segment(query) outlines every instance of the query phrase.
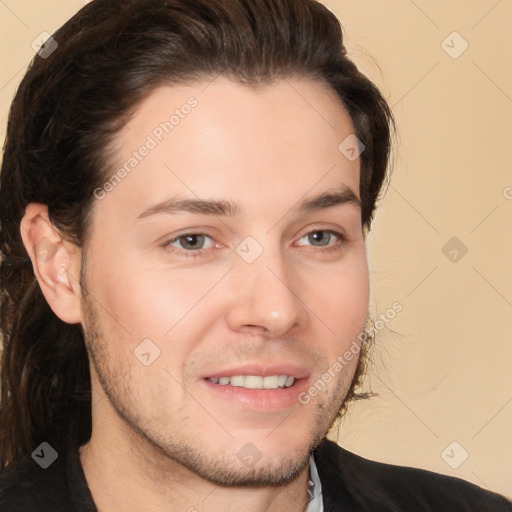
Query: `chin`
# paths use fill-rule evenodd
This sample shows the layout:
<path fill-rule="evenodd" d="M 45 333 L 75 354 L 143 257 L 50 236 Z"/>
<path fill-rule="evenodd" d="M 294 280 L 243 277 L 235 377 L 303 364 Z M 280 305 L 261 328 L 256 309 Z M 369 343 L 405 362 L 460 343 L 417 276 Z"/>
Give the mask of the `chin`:
<path fill-rule="evenodd" d="M 181 450 L 176 460 L 202 478 L 220 486 L 243 486 L 250 487 L 279 486 L 296 480 L 309 464 L 311 452 L 324 436 L 326 432 L 313 431 L 314 429 L 302 431 L 293 421 L 287 421 L 271 430 L 255 431 L 248 430 L 238 433 L 232 438 L 224 443 L 200 447 L 188 445 L 187 450 Z M 174 458 L 177 454 L 175 450 L 170 456 Z"/>
<path fill-rule="evenodd" d="M 227 487 L 257 487 L 280 486 L 296 480 L 309 463 L 310 452 L 308 448 L 280 454 L 273 453 L 272 457 L 256 448 L 254 444 L 248 442 L 237 452 L 232 454 L 231 460 L 209 457 L 205 454 L 194 459 L 189 456 L 187 461 L 181 460 L 182 464 L 202 478 L 216 485 Z"/>

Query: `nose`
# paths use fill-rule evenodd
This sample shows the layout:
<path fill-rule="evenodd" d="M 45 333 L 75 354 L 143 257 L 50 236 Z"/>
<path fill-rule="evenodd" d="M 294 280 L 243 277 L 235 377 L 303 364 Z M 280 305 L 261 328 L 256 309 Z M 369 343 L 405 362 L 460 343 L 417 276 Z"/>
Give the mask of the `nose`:
<path fill-rule="evenodd" d="M 231 276 L 232 291 L 230 306 L 227 316 L 228 324 L 233 331 L 259 334 L 263 334 L 269 337 L 277 337 L 282 336 L 292 329 L 303 329 L 308 325 L 309 319 L 308 309 L 302 296 L 300 280 L 286 264 L 281 254 L 271 256 L 265 251 L 254 263 L 248 263 L 239 259 Z"/>

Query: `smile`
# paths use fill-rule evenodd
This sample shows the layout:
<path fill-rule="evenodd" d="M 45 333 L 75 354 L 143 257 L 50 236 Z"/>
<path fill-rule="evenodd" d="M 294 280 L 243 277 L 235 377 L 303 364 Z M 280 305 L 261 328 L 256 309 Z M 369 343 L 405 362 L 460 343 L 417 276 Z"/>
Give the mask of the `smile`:
<path fill-rule="evenodd" d="M 282 375 L 261 376 L 253 375 L 235 375 L 230 377 L 226 376 L 215 378 L 206 378 L 205 380 L 214 384 L 223 385 L 221 386 L 230 385 L 236 387 L 242 387 L 248 389 L 255 389 L 259 390 L 272 389 L 287 388 L 293 385 L 295 381 L 294 376 Z"/>

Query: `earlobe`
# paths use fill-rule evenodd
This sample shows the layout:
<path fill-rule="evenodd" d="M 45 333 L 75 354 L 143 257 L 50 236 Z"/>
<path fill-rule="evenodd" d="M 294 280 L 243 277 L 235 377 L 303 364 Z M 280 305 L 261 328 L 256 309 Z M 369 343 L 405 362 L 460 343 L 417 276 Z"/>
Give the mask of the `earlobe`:
<path fill-rule="evenodd" d="M 81 309 L 79 275 L 81 252 L 77 247 L 64 239 L 59 231 L 49 219 L 47 206 L 36 203 L 30 203 L 26 208 L 25 213 L 20 224 L 20 231 L 24 245 L 31 260 L 35 276 L 46 299 L 53 312 L 64 322 L 73 324 L 81 322 Z"/>

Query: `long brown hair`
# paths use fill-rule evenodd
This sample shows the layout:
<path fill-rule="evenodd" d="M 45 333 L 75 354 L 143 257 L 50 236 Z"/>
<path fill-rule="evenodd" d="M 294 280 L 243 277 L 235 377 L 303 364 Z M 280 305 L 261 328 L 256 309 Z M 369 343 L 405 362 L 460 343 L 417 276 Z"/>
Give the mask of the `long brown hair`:
<path fill-rule="evenodd" d="M 221 74 L 243 83 L 256 85 L 291 76 L 307 77 L 327 84 L 344 104 L 354 124 L 356 136 L 366 145 L 361 157 L 360 191 L 363 223 L 368 228 L 386 176 L 393 120 L 389 107 L 375 85 L 362 74 L 347 56 L 339 21 L 327 8 L 312 0 L 96 0 L 85 6 L 52 36 L 59 46 L 35 57 L 19 87 L 10 109 L 0 182 L 0 284 L 2 350 L 0 416 L 0 470 L 15 461 L 45 441 L 58 448 L 70 434 L 82 445 L 91 436 L 91 396 L 89 367 L 81 326 L 66 324 L 54 314 L 44 299 L 20 236 L 20 221 L 29 202 L 47 204 L 51 221 L 67 239 L 82 248 L 86 247 L 93 190 L 106 181 L 108 146 L 144 97 L 161 83 L 188 83 L 198 80 L 210 80 Z"/>

